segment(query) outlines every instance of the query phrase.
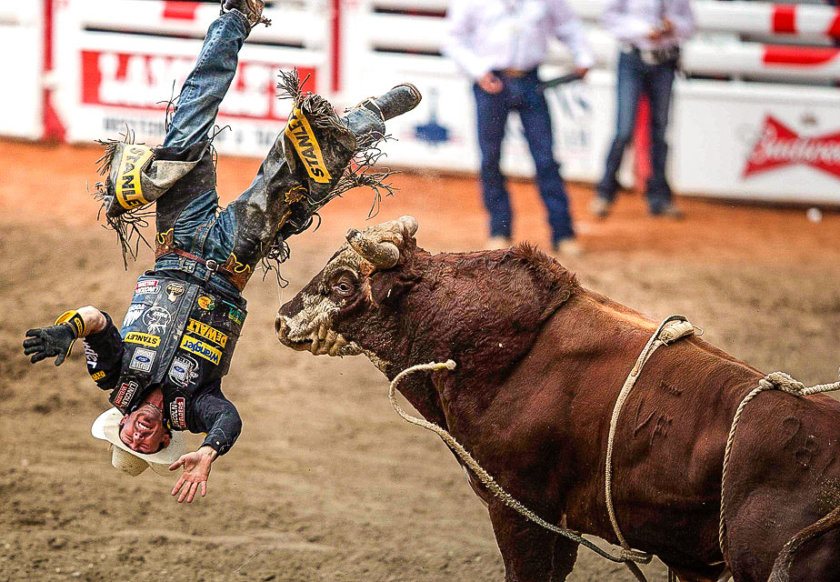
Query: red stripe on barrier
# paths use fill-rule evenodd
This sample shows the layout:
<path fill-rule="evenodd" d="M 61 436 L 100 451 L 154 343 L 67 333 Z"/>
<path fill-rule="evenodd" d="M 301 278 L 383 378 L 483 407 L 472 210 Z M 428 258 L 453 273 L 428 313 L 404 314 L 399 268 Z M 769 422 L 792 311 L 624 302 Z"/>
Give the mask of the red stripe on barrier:
<path fill-rule="evenodd" d="M 331 0 L 331 7 L 332 11 L 331 18 L 331 34 L 332 32 L 331 56 L 330 54 L 332 68 L 331 75 L 331 84 L 330 88 L 331 92 L 335 93 L 339 92 L 341 85 L 341 60 L 342 46 L 341 29 L 342 25 L 341 20 L 341 0 Z"/>
<path fill-rule="evenodd" d="M 194 21 L 196 17 L 196 12 L 201 4 L 197 2 L 189 2 L 165 1 L 162 17 L 166 19 L 183 20 Z"/>
<path fill-rule="evenodd" d="M 780 4 L 781 5 L 774 5 L 772 13 L 772 32 L 780 34 L 792 34 L 796 33 L 796 6 Z"/>
<path fill-rule="evenodd" d="M 764 47 L 763 64 L 774 65 L 813 66 L 825 64 L 835 58 L 840 53 L 840 49 L 834 48 L 793 46 L 777 45 L 767 45 Z"/>
<path fill-rule="evenodd" d="M 826 32 L 827 35 L 834 38 L 840 38 L 840 10 L 838 10 L 831 24 Z"/>

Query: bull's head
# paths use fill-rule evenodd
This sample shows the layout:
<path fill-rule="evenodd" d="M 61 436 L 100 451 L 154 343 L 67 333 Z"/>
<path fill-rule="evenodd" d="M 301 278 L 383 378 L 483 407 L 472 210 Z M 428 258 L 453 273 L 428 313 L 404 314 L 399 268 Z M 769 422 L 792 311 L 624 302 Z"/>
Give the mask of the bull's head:
<path fill-rule="evenodd" d="M 417 230 L 417 222 L 412 216 L 404 216 L 398 219 L 367 228 L 362 231 L 351 229 L 346 236 L 347 241 L 322 270 L 297 296 L 280 308 L 276 320 L 277 335 L 281 343 L 298 350 L 305 350 L 317 355 L 345 356 L 366 353 L 381 369 L 386 365 L 373 352 L 380 352 L 358 343 L 360 329 L 372 325 L 379 327 L 389 325 L 378 313 L 398 286 L 393 284 L 399 268 L 416 248 L 413 236 Z"/>

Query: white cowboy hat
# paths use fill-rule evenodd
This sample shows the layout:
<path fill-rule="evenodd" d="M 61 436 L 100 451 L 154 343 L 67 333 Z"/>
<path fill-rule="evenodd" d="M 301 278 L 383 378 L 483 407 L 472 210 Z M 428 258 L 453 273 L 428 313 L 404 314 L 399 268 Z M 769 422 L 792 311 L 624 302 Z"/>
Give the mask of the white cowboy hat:
<path fill-rule="evenodd" d="M 169 473 L 168 467 L 182 456 L 187 453 L 187 444 L 183 433 L 179 431 L 172 431 L 170 442 L 165 448 L 155 453 L 149 454 L 140 453 L 129 448 L 119 437 L 120 423 L 123 415 L 117 408 L 110 408 L 99 416 L 92 425 L 91 432 L 95 438 L 107 441 L 112 444 L 112 465 L 116 468 L 125 472 L 132 476 L 137 476 L 150 466 L 157 474 L 165 475 Z"/>

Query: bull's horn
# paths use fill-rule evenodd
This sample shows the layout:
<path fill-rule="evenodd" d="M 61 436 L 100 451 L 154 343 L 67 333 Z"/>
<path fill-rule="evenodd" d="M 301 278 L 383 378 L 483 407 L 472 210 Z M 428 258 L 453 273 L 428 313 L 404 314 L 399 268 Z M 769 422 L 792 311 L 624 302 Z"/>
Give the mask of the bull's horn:
<path fill-rule="evenodd" d="M 346 236 L 347 241 L 356 252 L 363 258 L 371 263 L 375 268 L 380 270 L 389 269 L 395 266 L 399 259 L 399 250 L 395 244 L 389 241 L 379 242 L 375 242 L 363 236 L 362 233 L 355 229 L 350 229 Z"/>
<path fill-rule="evenodd" d="M 417 232 L 418 228 L 418 223 L 415 217 L 408 215 L 406 215 L 399 218 L 398 220 L 409 232 L 413 236 Z"/>

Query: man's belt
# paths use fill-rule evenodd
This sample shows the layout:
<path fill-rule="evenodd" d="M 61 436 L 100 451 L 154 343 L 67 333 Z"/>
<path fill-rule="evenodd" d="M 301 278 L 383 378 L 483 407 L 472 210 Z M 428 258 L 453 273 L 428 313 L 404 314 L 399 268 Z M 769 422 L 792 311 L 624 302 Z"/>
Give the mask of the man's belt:
<path fill-rule="evenodd" d="M 506 68 L 498 71 L 502 76 L 509 78 L 522 78 L 532 73 L 535 69 L 531 69 L 525 70 L 513 68 Z"/>
<path fill-rule="evenodd" d="M 206 276 L 203 280 L 208 281 L 213 274 L 218 274 L 223 276 L 241 292 L 246 285 L 253 270 L 238 263 L 235 256 L 231 255 L 223 264 L 211 259 L 207 259 L 194 255 L 179 248 L 174 243 L 174 231 L 171 229 L 165 233 L 158 233 L 156 237 L 156 247 L 155 258 L 159 259 L 168 254 L 174 254 L 203 266 L 206 271 Z"/>

